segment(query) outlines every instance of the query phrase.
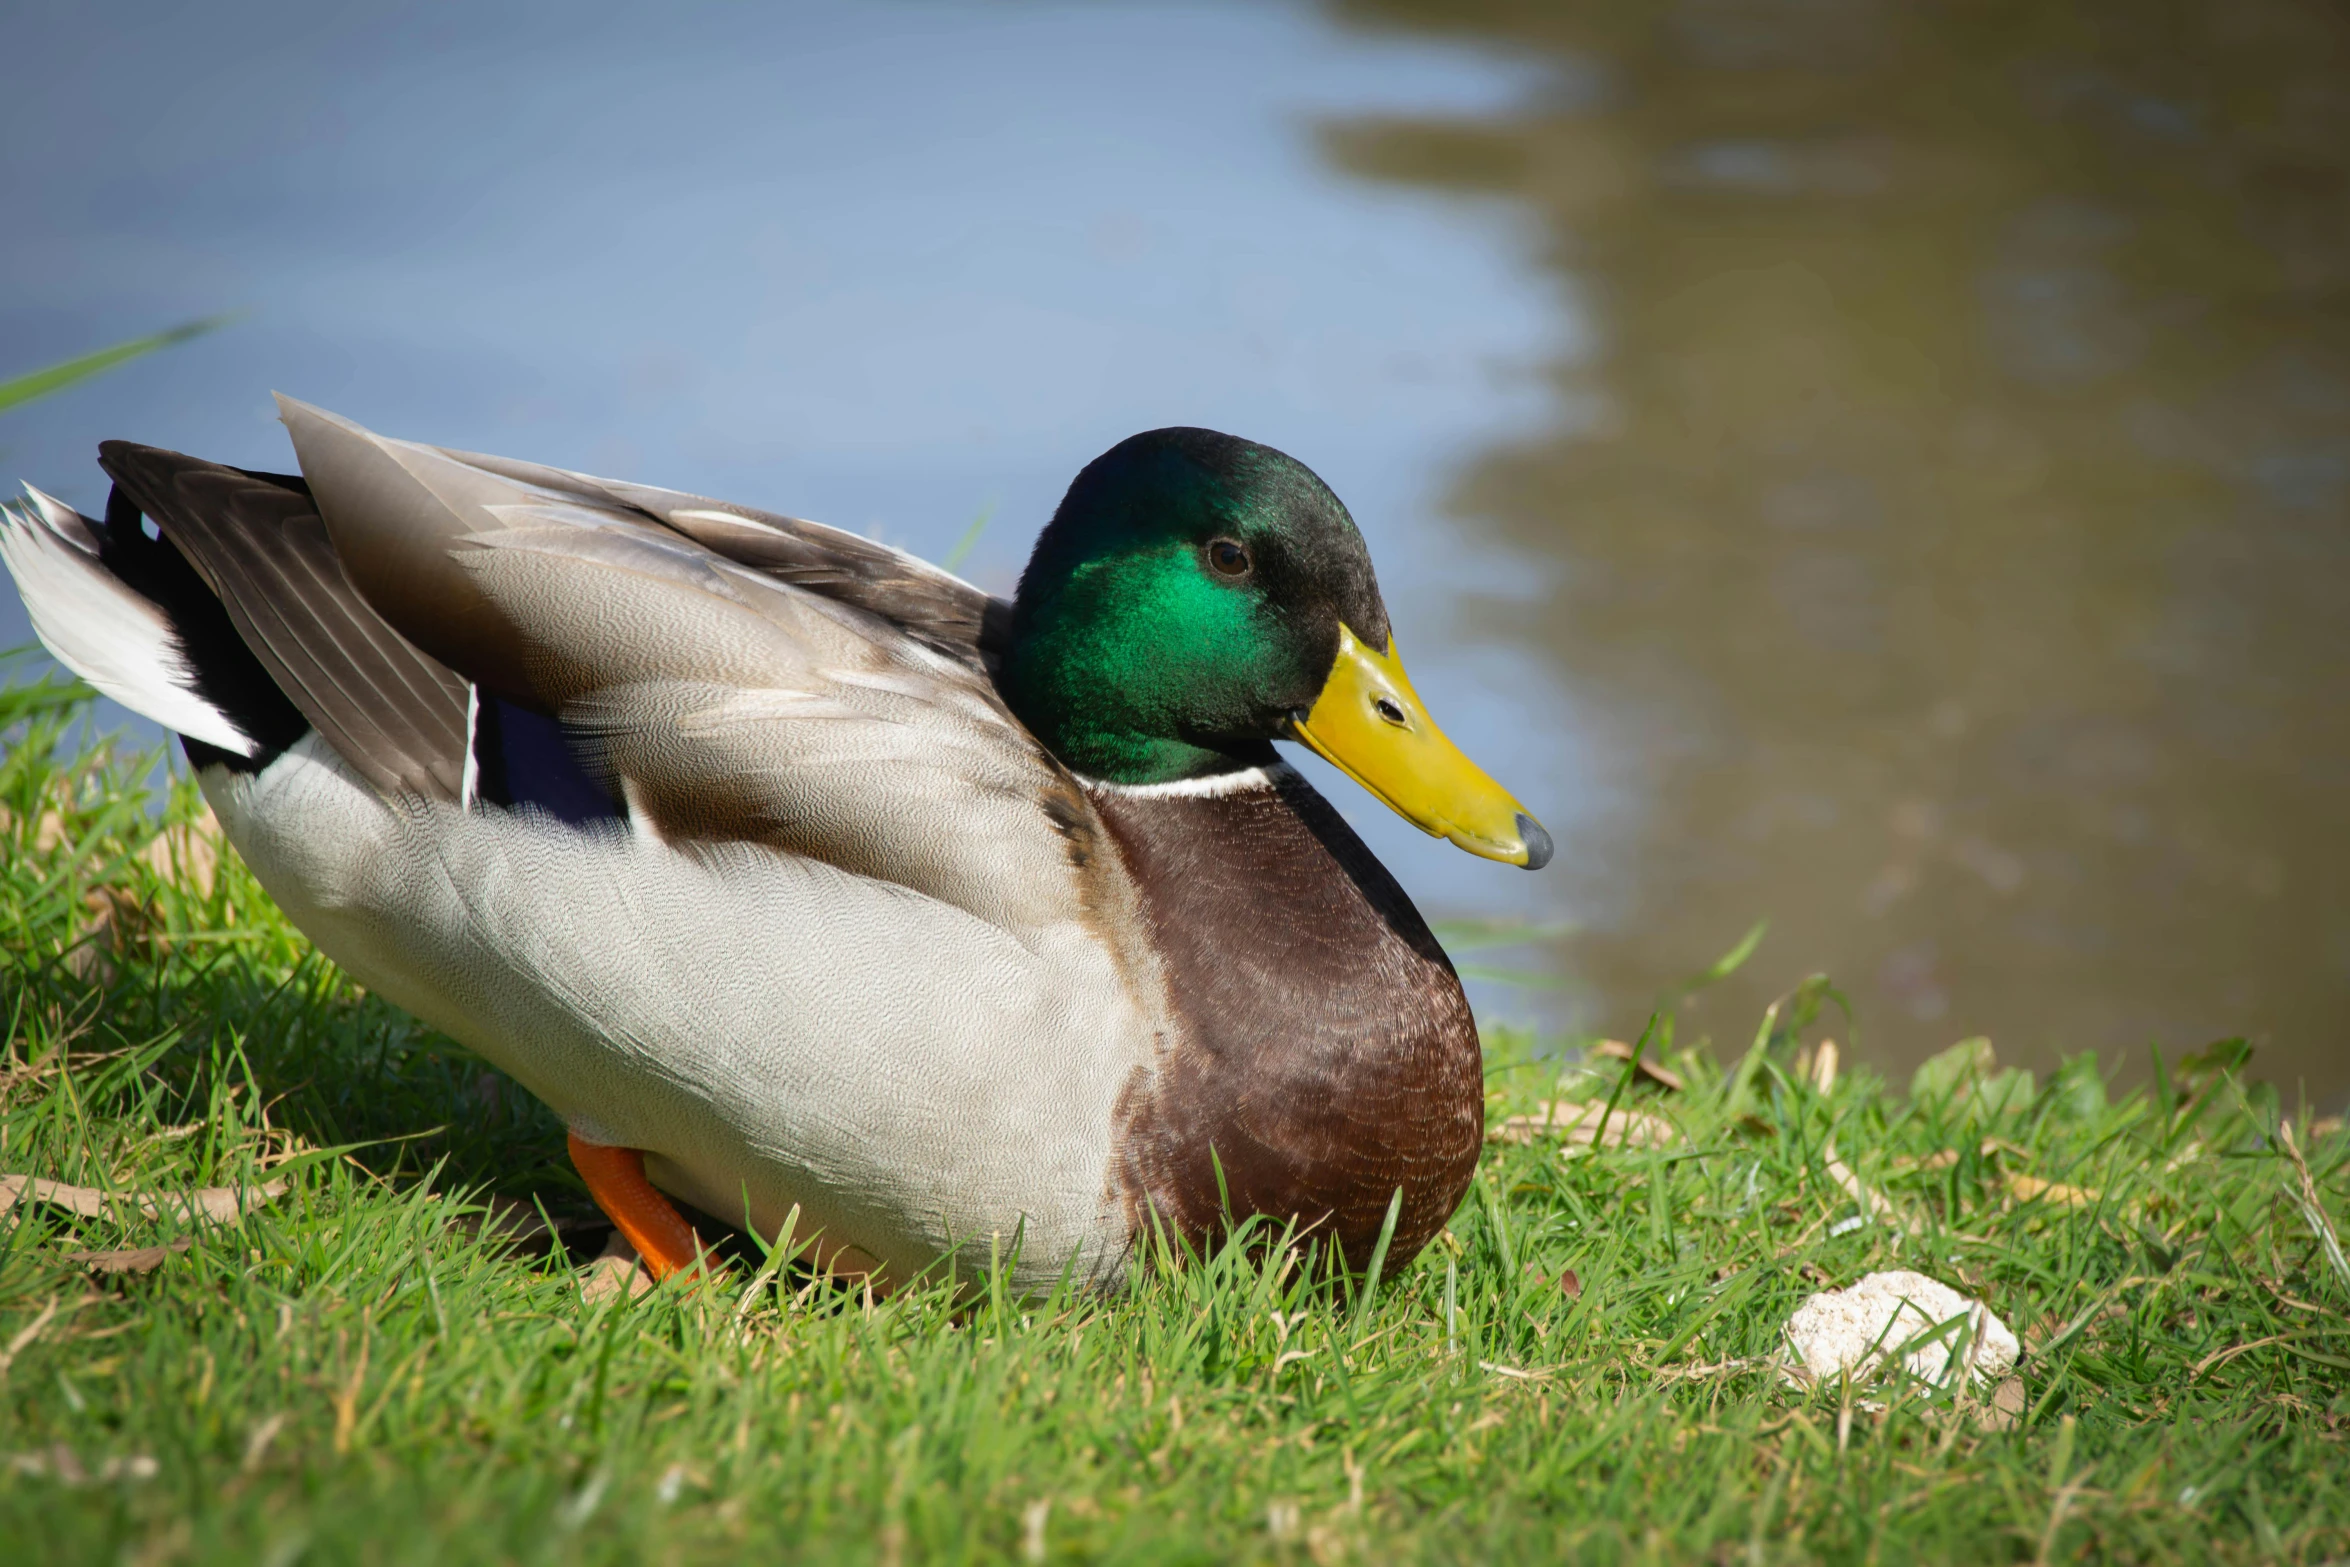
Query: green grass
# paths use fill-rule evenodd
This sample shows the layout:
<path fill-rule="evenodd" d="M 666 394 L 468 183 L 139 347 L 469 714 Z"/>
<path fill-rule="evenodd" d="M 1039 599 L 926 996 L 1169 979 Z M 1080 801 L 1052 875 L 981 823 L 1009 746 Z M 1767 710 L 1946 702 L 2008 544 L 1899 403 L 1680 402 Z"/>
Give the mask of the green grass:
<path fill-rule="evenodd" d="M 234 318 L 229 316 L 215 316 L 188 322 L 166 330 L 121 343 L 0 381 L 0 413 L 50 395 L 128 362 L 208 333 Z"/>
<path fill-rule="evenodd" d="M 2274 1138 L 2274 1098 L 2237 1092 L 2223 1050 L 2118 1100 L 2090 1061 L 1972 1093 L 1950 1063 L 1911 1097 L 1853 1070 L 1823 1093 L 1793 1068 L 1826 992 L 1814 986 L 1767 1025 L 1758 1050 L 1649 1041 L 1686 1087 L 1626 1086 L 1617 1062 L 1566 1087 L 1676 1118 L 1690 1144 L 1562 1158 L 1554 1145 L 1494 1145 L 1446 1238 L 1361 1301 L 1270 1254 L 1151 1269 L 1120 1299 L 1008 1299 L 997 1280 L 916 1288 L 883 1301 L 742 1258 L 726 1288 L 583 1303 L 574 1257 L 498 1247 L 466 1222 L 482 1193 L 536 1196 L 556 1217 L 591 1213 L 562 1158 L 558 1126 L 495 1072 L 356 987 L 316 956 L 233 859 L 209 879 L 187 861 L 195 795 L 135 753 L 53 758 L 80 699 L 71 687 L 18 688 L 0 697 L 0 1017 L 0 1170 L 124 1192 L 287 1181 L 284 1197 L 226 1226 L 19 1204 L 0 1225 L 0 1531 L 9 1561 L 1020 1560 L 1218 1561 L 2325 1560 L 2350 1550 L 2350 1290 L 2321 1249 Z M 1917 1268 L 1981 1295 L 2027 1339 L 2022 1423 L 1999 1431 L 1930 1389 L 1786 1388 L 1760 1358 L 1806 1293 L 1884 1267 Z M 1556 1063 L 1494 1039 L 1495 1117 L 1555 1091 Z M 96 1277 L 67 1252 L 191 1241 L 151 1273 Z M 2350 1138 L 2303 1135 L 2324 1204 L 2341 1227 Z M 1894 1213 L 1866 1224 L 1828 1169 L 1830 1144 Z M 2079 1206 L 2018 1197 L 2017 1174 L 2095 1191 Z"/>

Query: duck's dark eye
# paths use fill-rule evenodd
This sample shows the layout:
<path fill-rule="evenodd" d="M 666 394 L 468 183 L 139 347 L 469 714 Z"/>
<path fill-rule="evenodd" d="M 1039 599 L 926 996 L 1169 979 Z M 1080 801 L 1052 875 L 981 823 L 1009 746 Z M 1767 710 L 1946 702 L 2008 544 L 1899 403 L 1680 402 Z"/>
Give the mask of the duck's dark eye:
<path fill-rule="evenodd" d="M 1208 560 L 1213 570 L 1222 575 L 1235 578 L 1248 575 L 1254 563 L 1247 548 L 1236 541 L 1225 538 L 1210 540 L 1206 551 Z"/>

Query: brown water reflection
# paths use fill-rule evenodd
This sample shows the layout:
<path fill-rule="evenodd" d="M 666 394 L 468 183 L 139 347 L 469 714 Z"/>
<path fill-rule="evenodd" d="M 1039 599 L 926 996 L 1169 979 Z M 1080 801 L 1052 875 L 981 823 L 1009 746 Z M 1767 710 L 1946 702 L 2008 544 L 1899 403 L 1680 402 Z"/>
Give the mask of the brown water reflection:
<path fill-rule="evenodd" d="M 1545 653 L 1593 710 L 1625 801 L 1608 831 L 1561 846 L 1566 897 L 1605 916 L 1561 955 L 1597 988 L 1601 1026 L 1634 1028 L 1648 999 L 1766 913 L 1774 928 L 1761 960 L 1707 1004 L 1723 1033 L 1807 968 L 1827 967 L 1854 993 L 1866 1054 L 1893 1065 L 1980 1031 L 2018 1061 L 2253 1035 L 2267 1075 L 2338 1101 L 2350 1084 L 2350 507 L 2350 17 L 2326 3 L 1897 4 L 1887 0 L 1697 0 L 1675 5 L 1350 0 L 1340 16 L 1556 57 L 1558 95 L 1506 119 L 1331 126 L 1331 154 L 1357 174 L 1514 198 L 1542 224 L 1543 256 L 1592 330 L 1588 353 L 1556 367 L 1557 428 L 1476 459 L 1456 491 L 1460 516 L 1557 571 L 1547 596 L 1475 607 L 1476 618 Z"/>

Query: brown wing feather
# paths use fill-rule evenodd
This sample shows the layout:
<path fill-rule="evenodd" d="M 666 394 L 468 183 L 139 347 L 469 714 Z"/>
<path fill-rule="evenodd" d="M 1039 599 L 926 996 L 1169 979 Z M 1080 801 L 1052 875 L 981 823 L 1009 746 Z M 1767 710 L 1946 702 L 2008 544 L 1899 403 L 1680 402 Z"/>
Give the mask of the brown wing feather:
<path fill-rule="evenodd" d="M 100 464 L 187 558 L 219 596 L 239 634 L 273 679 L 335 750 L 381 789 L 451 801 L 459 798 L 466 761 L 466 683 L 403 637 L 359 595 L 339 561 L 308 491 L 299 480 L 259 476 L 169 451 L 118 441 L 101 445 Z"/>
<path fill-rule="evenodd" d="M 682 492 L 594 477 L 517 460 L 442 448 L 443 454 L 468 466 L 521 483 L 572 496 L 603 508 L 622 508 L 677 531 L 719 555 L 783 581 L 877 614 L 933 650 L 988 671 L 1009 606 L 944 570 L 891 547 L 827 525 Z"/>
<path fill-rule="evenodd" d="M 817 589 L 739 560 L 692 535 L 700 527 L 749 552 L 757 519 L 680 497 L 383 438 L 326 411 L 281 398 L 288 430 L 350 580 L 405 635 L 486 689 L 557 716 L 641 824 L 678 840 L 753 841 L 950 902 L 1008 930 L 1047 930 L 1103 903 L 1093 813 L 1065 771 L 1007 710 L 969 640 L 954 657 L 876 607 L 882 576 L 839 568 L 830 580 L 862 582 L 860 594 Z M 895 575 L 984 623 L 984 595 L 889 551 Z M 782 559 L 797 537 L 781 529 L 761 546 Z"/>

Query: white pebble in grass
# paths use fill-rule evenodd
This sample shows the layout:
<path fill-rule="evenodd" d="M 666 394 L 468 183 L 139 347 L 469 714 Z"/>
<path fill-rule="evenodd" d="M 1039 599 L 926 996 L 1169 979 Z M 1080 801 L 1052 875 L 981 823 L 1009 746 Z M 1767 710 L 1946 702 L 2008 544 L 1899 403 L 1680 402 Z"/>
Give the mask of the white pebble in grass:
<path fill-rule="evenodd" d="M 1784 1330 L 1788 1342 L 1812 1378 L 1825 1380 L 1848 1371 L 1861 1378 L 1876 1375 L 1889 1357 L 1898 1355 L 1907 1373 L 1938 1386 L 1947 1385 L 1955 1352 L 1977 1382 L 2003 1378 L 2015 1365 L 2021 1348 L 2010 1328 L 1982 1304 L 1925 1275 L 1907 1270 L 1872 1273 L 1848 1289 L 1812 1294 L 1790 1318 Z M 1907 1351 L 1903 1347 L 1923 1335 L 1932 1340 Z M 1935 1330 L 1961 1317 L 1967 1320 L 1936 1334 Z"/>

